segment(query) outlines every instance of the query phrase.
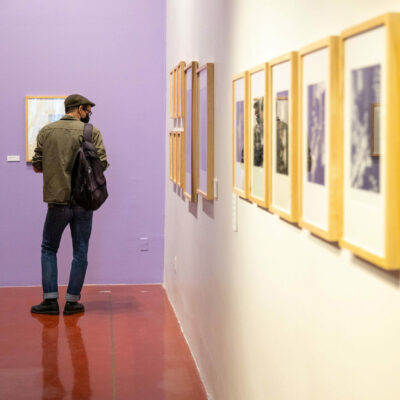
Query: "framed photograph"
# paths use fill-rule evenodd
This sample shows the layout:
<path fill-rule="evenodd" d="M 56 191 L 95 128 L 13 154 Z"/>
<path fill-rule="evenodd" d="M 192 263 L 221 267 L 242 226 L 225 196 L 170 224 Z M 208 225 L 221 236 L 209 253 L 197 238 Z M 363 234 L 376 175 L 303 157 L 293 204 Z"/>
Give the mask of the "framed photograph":
<path fill-rule="evenodd" d="M 249 85 L 248 120 L 249 126 L 248 128 L 250 145 L 248 154 L 249 158 L 248 178 L 249 187 L 248 194 L 251 201 L 265 208 L 268 207 L 266 191 L 267 185 L 266 161 L 268 154 L 268 140 L 266 134 L 266 130 L 268 103 L 267 93 L 268 73 L 268 65 L 266 63 L 249 70 Z"/>
<path fill-rule="evenodd" d="M 196 192 L 208 200 L 214 200 L 213 186 L 214 172 L 214 63 L 208 63 L 197 70 L 198 90 L 198 116 L 199 156 L 199 183 Z"/>
<path fill-rule="evenodd" d="M 298 56 L 297 52 L 292 52 L 272 60 L 269 64 L 269 116 L 268 121 L 270 144 L 270 153 L 268 159 L 268 202 L 270 210 L 289 222 L 297 222 L 298 218 L 298 148 L 297 125 L 298 113 L 297 104 L 298 100 L 297 95 L 297 70 Z"/>
<path fill-rule="evenodd" d="M 184 118 L 185 104 L 185 79 L 184 81 L 185 75 L 185 62 L 180 62 L 177 67 L 177 117 L 180 118 Z"/>
<path fill-rule="evenodd" d="M 177 69 L 175 66 L 173 73 L 174 89 L 173 87 L 174 92 L 173 105 L 173 118 L 177 118 L 178 114 L 178 78 Z"/>
<path fill-rule="evenodd" d="M 170 105 L 169 103 L 170 109 L 169 116 L 170 118 L 174 118 L 174 93 L 175 95 L 174 86 L 174 71 L 173 69 L 170 73 Z"/>
<path fill-rule="evenodd" d="M 174 155 L 173 150 L 173 134 L 171 131 L 169 134 L 169 179 L 172 180 L 173 180 L 173 164 L 174 166 L 173 159 Z"/>
<path fill-rule="evenodd" d="M 182 187 L 182 159 L 182 140 L 183 132 L 179 131 L 177 132 L 176 133 L 176 138 L 177 142 L 176 147 L 176 159 L 177 179 L 176 184 L 177 182 L 178 186 Z"/>
<path fill-rule="evenodd" d="M 248 113 L 249 109 L 248 102 L 248 87 L 249 75 L 248 70 L 233 77 L 232 84 L 232 188 L 233 192 L 244 198 L 248 197 L 248 139 Z"/>
<path fill-rule="evenodd" d="M 197 157 L 198 151 L 198 140 L 197 129 L 198 125 L 197 108 L 197 74 L 198 62 L 191 62 L 185 69 L 185 122 L 184 129 L 185 131 L 183 167 L 184 172 L 183 181 L 183 187 L 184 195 L 192 202 L 197 202 L 197 192 L 198 172 L 199 174 Z"/>
<path fill-rule="evenodd" d="M 175 184 L 177 183 L 177 160 L 176 156 L 177 150 L 177 141 L 176 132 L 172 132 L 172 175 L 172 179 Z"/>
<path fill-rule="evenodd" d="M 305 47 L 299 51 L 299 176 L 299 225 L 328 241 L 337 242 L 340 238 L 340 233 L 342 216 L 340 210 L 341 188 L 340 173 L 341 163 L 340 148 L 341 144 L 340 137 L 337 133 L 340 129 L 339 78 L 339 37 L 330 37 Z"/>
<path fill-rule="evenodd" d="M 343 230 L 340 244 L 357 255 L 385 269 L 400 269 L 400 220 L 399 216 L 400 193 L 400 142 L 399 138 L 400 120 L 400 82 L 399 78 L 400 64 L 399 52 L 400 40 L 400 14 L 394 13 L 379 17 L 344 31 L 341 36 L 341 82 L 344 100 L 343 105 Z"/>
<path fill-rule="evenodd" d="M 26 96 L 25 100 L 26 118 L 26 161 L 31 162 L 34 154 L 34 150 L 36 146 L 36 138 L 41 128 L 50 123 L 58 120 L 65 115 L 64 101 L 67 96 Z"/>

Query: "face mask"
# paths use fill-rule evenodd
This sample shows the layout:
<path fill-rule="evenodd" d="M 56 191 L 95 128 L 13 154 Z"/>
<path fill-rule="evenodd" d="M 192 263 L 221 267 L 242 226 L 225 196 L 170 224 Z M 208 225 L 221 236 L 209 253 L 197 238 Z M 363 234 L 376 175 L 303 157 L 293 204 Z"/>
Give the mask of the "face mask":
<path fill-rule="evenodd" d="M 88 123 L 90 119 L 90 117 L 88 113 L 85 118 L 80 118 L 80 121 L 84 123 Z"/>

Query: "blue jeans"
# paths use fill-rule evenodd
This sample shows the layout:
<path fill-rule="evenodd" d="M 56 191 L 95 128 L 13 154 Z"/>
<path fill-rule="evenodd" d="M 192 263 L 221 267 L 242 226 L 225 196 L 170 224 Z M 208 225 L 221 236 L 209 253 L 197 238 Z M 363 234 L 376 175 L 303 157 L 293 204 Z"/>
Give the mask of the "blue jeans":
<path fill-rule="evenodd" d="M 42 265 L 42 277 L 43 295 L 44 299 L 51 299 L 58 298 L 58 278 L 57 253 L 63 232 L 67 225 L 70 225 L 73 247 L 73 259 L 71 267 L 70 276 L 66 297 L 67 301 L 75 302 L 79 300 L 86 273 L 87 265 L 87 257 L 90 234 L 91 234 L 93 211 L 89 211 L 77 206 L 69 207 L 69 206 L 49 204 L 43 232 L 41 263 Z"/>

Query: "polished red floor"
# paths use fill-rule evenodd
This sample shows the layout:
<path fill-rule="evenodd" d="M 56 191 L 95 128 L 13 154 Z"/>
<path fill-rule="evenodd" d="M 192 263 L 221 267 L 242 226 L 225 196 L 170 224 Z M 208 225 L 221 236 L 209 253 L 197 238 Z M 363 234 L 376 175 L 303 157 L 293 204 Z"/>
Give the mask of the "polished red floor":
<path fill-rule="evenodd" d="M 41 302 L 41 288 L 0 288 L 0 400 L 30 400 L 87 399 L 100 400 L 104 399 L 135 400 L 188 400 L 207 399 L 193 360 L 162 286 L 158 285 L 136 285 L 132 286 L 89 286 L 84 288 L 82 300 L 86 308 L 85 314 L 68 316 L 38 316 L 30 313 L 30 306 Z M 65 288 L 60 288 L 60 310 L 64 305 Z"/>

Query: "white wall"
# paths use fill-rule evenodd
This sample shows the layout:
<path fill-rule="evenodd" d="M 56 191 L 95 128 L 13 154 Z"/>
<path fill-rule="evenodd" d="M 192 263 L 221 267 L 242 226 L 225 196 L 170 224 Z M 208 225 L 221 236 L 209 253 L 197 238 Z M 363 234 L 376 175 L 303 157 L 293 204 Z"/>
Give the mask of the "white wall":
<path fill-rule="evenodd" d="M 231 224 L 231 78 L 234 74 L 329 35 L 339 34 L 342 29 L 389 11 L 400 11 L 399 0 L 280 0 L 276 1 L 246 0 L 167 0 L 167 88 L 169 68 L 181 61 L 215 62 L 215 174 L 219 181 L 219 199 L 213 202 L 199 201 L 197 206 L 189 205 L 168 179 L 168 155 L 166 169 L 165 286 L 196 360 L 211 399 L 218 400 L 370 400 L 397 400 L 400 396 L 400 279 L 398 273 L 386 273 L 319 239 L 291 225 L 245 201 L 239 200 L 239 232 L 232 232 Z M 173 128 L 169 119 L 166 127 Z"/>

